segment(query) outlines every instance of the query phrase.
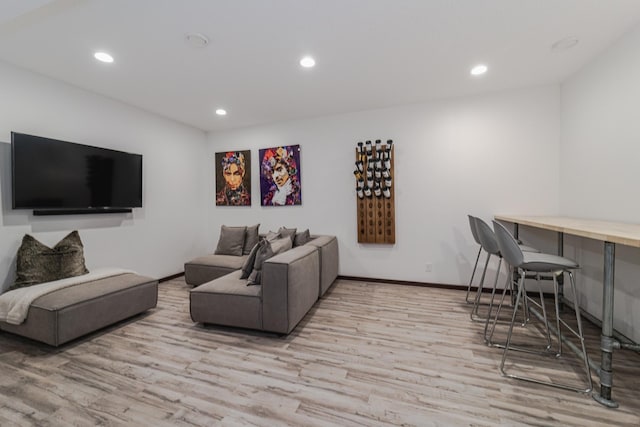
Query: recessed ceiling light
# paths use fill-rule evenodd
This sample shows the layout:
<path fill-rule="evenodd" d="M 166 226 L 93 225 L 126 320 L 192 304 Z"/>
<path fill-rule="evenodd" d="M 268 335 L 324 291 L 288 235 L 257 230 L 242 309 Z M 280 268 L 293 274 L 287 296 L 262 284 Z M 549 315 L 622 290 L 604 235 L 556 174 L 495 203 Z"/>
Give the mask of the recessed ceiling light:
<path fill-rule="evenodd" d="M 224 109 L 220 108 L 216 110 L 215 113 L 220 116 L 224 116 L 227 115 L 227 111 Z"/>
<path fill-rule="evenodd" d="M 210 43 L 208 37 L 203 34 L 199 33 L 187 33 L 185 36 L 186 41 L 191 45 L 195 47 L 201 48 L 206 46 Z"/>
<path fill-rule="evenodd" d="M 95 52 L 94 54 L 94 58 L 102 62 L 106 63 L 110 63 L 114 62 L 114 58 L 109 54 L 105 52 Z"/>
<path fill-rule="evenodd" d="M 574 37 L 567 37 L 557 41 L 551 45 L 551 48 L 552 52 L 561 52 L 572 48 L 578 44 L 580 40 Z"/>
<path fill-rule="evenodd" d="M 484 74 L 488 71 L 488 67 L 486 65 L 482 64 L 478 64 L 471 69 L 470 73 L 474 76 L 479 76 Z"/>
<path fill-rule="evenodd" d="M 304 56 L 300 61 L 300 65 L 305 68 L 309 68 L 314 67 L 316 63 L 314 59 L 313 58 L 309 56 Z"/>

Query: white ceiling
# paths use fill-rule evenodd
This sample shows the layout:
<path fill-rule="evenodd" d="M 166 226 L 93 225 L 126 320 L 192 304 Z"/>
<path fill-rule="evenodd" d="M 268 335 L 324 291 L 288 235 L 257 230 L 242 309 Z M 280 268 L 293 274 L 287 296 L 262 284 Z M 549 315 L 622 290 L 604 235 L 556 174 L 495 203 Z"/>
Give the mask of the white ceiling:
<path fill-rule="evenodd" d="M 208 131 L 341 113 L 514 88 L 560 82 L 602 52 L 606 47 L 640 21 L 640 0 L 1 0 L 0 5 L 0 60 L 11 63 L 193 126 Z M 212 40 L 206 48 L 196 48 L 184 41 L 187 32 L 201 32 Z M 581 40 L 575 48 L 554 54 L 549 47 L 556 41 L 571 36 Z M 484 61 L 491 69 L 482 79 L 468 76 L 471 65 Z M 115 62 L 107 66 L 92 59 L 93 52 L 102 49 L 115 56 Z M 305 53 L 316 57 L 317 67 L 303 70 L 297 62 Z M 220 118 L 212 112 L 219 107 L 227 108 L 229 115 Z"/>

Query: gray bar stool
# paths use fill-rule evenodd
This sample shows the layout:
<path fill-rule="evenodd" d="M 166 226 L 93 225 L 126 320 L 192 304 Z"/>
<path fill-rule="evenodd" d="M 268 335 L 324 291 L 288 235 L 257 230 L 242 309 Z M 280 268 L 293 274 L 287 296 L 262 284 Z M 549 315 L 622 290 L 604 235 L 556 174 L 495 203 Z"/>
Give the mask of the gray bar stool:
<path fill-rule="evenodd" d="M 488 346 L 504 347 L 500 344 L 495 344 L 491 341 L 491 337 L 487 336 L 488 327 L 494 304 L 496 290 L 502 264 L 503 258 L 500 252 L 497 240 L 494 232 L 488 224 L 478 217 L 473 217 L 475 224 L 477 233 L 483 250 L 487 252 L 489 256 L 493 255 L 497 256 L 499 260 L 489 302 L 486 316 L 481 319 L 478 314 L 478 309 L 483 288 L 487 264 L 486 264 L 476 297 L 474 308 L 471 313 L 471 320 L 483 320 L 485 324 L 484 329 L 484 341 Z M 511 269 L 509 269 L 508 278 L 504 288 L 510 288 L 512 295 L 515 288 L 512 280 L 510 280 L 511 276 Z M 517 243 L 521 250 L 527 252 L 539 252 L 538 249 Z M 523 305 L 523 320 L 522 325 L 525 326 L 528 320 L 528 314 L 526 302 Z M 498 321 L 496 319 L 493 325 L 492 334 Z M 503 298 L 500 302 L 504 302 Z"/>
<path fill-rule="evenodd" d="M 580 311 L 576 300 L 574 305 L 577 324 L 577 331 L 560 318 L 557 276 L 564 273 L 569 275 L 571 286 L 574 296 L 576 296 L 576 286 L 572 271 L 580 267 L 574 260 L 554 255 L 542 253 L 523 252 L 515 239 L 503 225 L 494 220 L 494 232 L 502 255 L 511 266 L 517 269 L 519 275 L 518 288 L 514 309 L 500 366 L 500 371 L 503 376 L 580 392 L 590 392 L 592 388 L 592 382 L 582 329 Z M 581 388 L 571 385 L 551 382 L 514 374 L 510 374 L 505 371 L 505 363 L 510 350 L 516 350 L 511 344 L 517 309 L 522 300 L 538 303 L 528 296 L 525 287 L 525 275 L 528 273 L 551 275 L 553 280 L 555 310 L 556 318 L 556 331 L 558 342 L 558 350 L 556 354 L 547 352 L 545 354 L 560 358 L 562 351 L 562 340 L 561 325 L 563 325 L 580 340 L 581 348 L 581 354 L 579 354 L 583 361 L 588 385 L 587 388 Z M 550 346 L 549 333 L 549 327 L 543 298 L 540 303 L 543 313 L 543 320 L 547 330 L 548 350 Z M 500 305 L 497 310 L 499 315 Z"/>
<path fill-rule="evenodd" d="M 470 301 L 469 297 L 472 285 L 473 280 L 476 272 L 482 250 L 482 246 L 476 229 L 475 221 L 475 217 L 468 215 L 468 219 L 471 232 L 474 239 L 479 246 L 474 268 L 473 267 L 471 278 L 470 278 L 466 295 L 465 300 L 467 304 L 474 304 L 474 301 Z"/>
<path fill-rule="evenodd" d="M 480 320 L 485 322 L 485 342 L 486 340 L 486 325 L 489 318 L 494 301 L 495 293 L 502 263 L 502 256 L 494 233 L 490 226 L 480 218 L 469 215 L 469 222 L 475 232 L 474 236 L 478 241 L 481 246 L 481 250 L 483 250 L 487 253 L 487 257 L 475 297 L 473 310 L 471 312 L 471 318 L 474 322 Z M 499 260 L 498 266 L 496 273 L 489 303 L 481 304 L 480 300 L 483 291 L 486 274 L 491 256 L 496 256 Z M 478 307 L 481 305 L 489 305 L 489 310 L 486 318 L 479 318 L 478 313 Z M 522 250 L 529 252 L 539 252 L 537 249 L 517 243 Z"/>

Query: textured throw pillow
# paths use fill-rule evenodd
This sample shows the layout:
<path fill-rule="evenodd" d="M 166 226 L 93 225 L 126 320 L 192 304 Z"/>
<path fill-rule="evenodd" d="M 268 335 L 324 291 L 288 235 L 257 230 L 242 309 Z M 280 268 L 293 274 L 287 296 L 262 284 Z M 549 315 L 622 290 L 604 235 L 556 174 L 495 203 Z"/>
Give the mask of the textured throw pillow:
<path fill-rule="evenodd" d="M 294 247 L 302 246 L 311 240 L 309 229 L 307 229 L 301 232 L 297 232 L 295 235 L 293 246 Z"/>
<path fill-rule="evenodd" d="M 83 250 L 83 245 L 78 232 L 77 231 L 73 231 L 63 239 L 55 245 L 53 249 L 57 251 L 60 255 L 60 270 L 59 277 L 60 279 L 82 275 L 89 273 L 85 265 L 85 260 Z"/>
<path fill-rule="evenodd" d="M 261 282 L 263 262 L 276 255 L 292 248 L 292 240 L 288 237 L 284 237 L 270 242 L 269 240 L 264 239 L 259 243 L 259 247 L 257 251 L 253 268 L 248 278 L 247 285 L 260 285 Z"/>
<path fill-rule="evenodd" d="M 290 238 L 293 244 L 295 236 L 297 229 L 295 228 L 290 229 L 284 227 L 280 227 L 278 231 L 282 237 L 286 236 Z"/>
<path fill-rule="evenodd" d="M 83 246 L 77 231 L 73 231 L 52 248 L 48 247 L 29 235 L 24 236 L 20 247 L 17 252 L 16 271 L 16 282 L 9 290 L 81 275 L 88 273 L 84 263 Z"/>
<path fill-rule="evenodd" d="M 245 279 L 248 278 L 253 269 L 254 264 L 257 253 L 260 247 L 260 243 L 258 241 L 251 250 L 242 266 L 241 271 L 242 269 L 241 279 Z"/>
<path fill-rule="evenodd" d="M 244 243 L 243 248 L 243 255 L 248 255 L 259 241 L 259 233 L 258 229 L 260 224 L 255 225 L 246 227 L 246 231 Z"/>
<path fill-rule="evenodd" d="M 215 254 L 220 255 L 228 255 L 241 256 L 243 252 L 246 230 L 247 227 L 230 227 L 222 225 L 219 239 Z"/>

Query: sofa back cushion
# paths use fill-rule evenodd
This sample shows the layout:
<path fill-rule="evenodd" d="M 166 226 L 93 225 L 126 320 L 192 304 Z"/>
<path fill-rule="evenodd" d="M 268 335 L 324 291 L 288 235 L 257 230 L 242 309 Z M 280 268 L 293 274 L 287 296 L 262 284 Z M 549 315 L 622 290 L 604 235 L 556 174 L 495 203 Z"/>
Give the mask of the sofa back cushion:
<path fill-rule="evenodd" d="M 280 227 L 278 231 L 279 234 L 283 237 L 288 237 L 291 239 L 292 243 L 293 244 L 297 229 L 296 228 L 292 228 Z"/>
<path fill-rule="evenodd" d="M 284 237 L 282 238 L 271 241 L 264 239 L 258 244 L 258 248 L 256 252 L 253 268 L 248 277 L 247 285 L 261 285 L 263 262 L 278 254 L 286 251 L 292 248 L 292 240 L 288 237 Z"/>
<path fill-rule="evenodd" d="M 300 232 L 298 232 L 295 234 L 293 246 L 296 247 L 301 246 L 307 243 L 311 240 L 309 229 L 305 230 Z"/>
<path fill-rule="evenodd" d="M 257 224 L 253 226 L 247 226 L 243 248 L 243 255 L 248 255 L 259 241 L 259 225 L 261 224 Z"/>
<path fill-rule="evenodd" d="M 243 279 L 247 279 L 252 271 L 254 266 L 255 261 L 258 251 L 260 248 L 260 241 L 254 245 L 244 262 L 241 268 L 242 272 L 240 278 Z"/>
<path fill-rule="evenodd" d="M 215 253 L 217 255 L 230 255 L 239 256 L 243 255 L 243 250 L 245 241 L 245 237 L 247 226 L 237 227 L 231 227 L 222 225 L 219 239 Z"/>

